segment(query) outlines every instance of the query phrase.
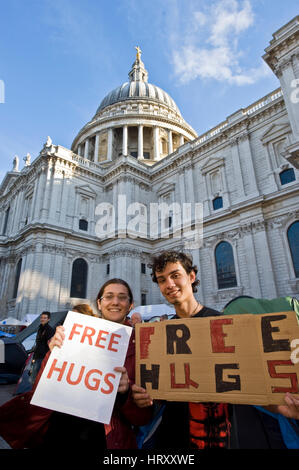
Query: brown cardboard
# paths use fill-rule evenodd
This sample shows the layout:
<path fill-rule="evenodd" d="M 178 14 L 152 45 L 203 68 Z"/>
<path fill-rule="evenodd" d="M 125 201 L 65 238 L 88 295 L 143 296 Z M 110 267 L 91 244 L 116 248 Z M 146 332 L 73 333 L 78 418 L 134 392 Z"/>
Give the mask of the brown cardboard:
<path fill-rule="evenodd" d="M 290 361 L 292 350 L 290 346 L 293 339 L 299 338 L 299 326 L 294 312 L 281 312 L 272 314 L 256 315 L 248 314 L 201 318 L 178 319 L 161 322 L 136 324 L 136 384 L 145 386 L 152 398 L 174 401 L 215 402 L 263 405 L 274 404 L 284 404 L 284 392 L 298 393 L 299 363 L 295 364 Z"/>

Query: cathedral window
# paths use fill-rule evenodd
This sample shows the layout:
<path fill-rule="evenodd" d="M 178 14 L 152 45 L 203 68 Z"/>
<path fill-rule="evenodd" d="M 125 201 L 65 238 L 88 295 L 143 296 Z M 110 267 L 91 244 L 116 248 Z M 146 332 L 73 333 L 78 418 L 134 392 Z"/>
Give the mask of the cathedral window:
<path fill-rule="evenodd" d="M 106 266 L 106 275 L 109 275 L 110 273 L 110 266 L 109 262 Z"/>
<path fill-rule="evenodd" d="M 299 278 L 299 221 L 295 221 L 289 228 L 287 232 L 288 241 L 292 259 L 296 278 Z"/>
<path fill-rule="evenodd" d="M 142 274 L 146 274 L 146 264 L 145 263 L 141 263 L 141 272 Z"/>
<path fill-rule="evenodd" d="M 14 288 L 13 294 L 13 298 L 16 298 L 17 296 L 19 284 L 20 277 L 22 264 L 22 257 L 18 262 L 17 264 L 15 277 Z"/>
<path fill-rule="evenodd" d="M 229 288 L 237 286 L 237 282 L 235 268 L 232 246 L 227 242 L 223 241 L 218 244 L 215 250 L 215 254 L 216 266 L 217 275 L 218 289 L 222 289 Z"/>
<path fill-rule="evenodd" d="M 219 196 L 219 197 L 214 198 L 213 203 L 213 209 L 215 210 L 219 210 L 217 209 L 223 208 L 223 198 Z"/>
<path fill-rule="evenodd" d="M 281 185 L 284 185 L 289 183 L 293 181 L 295 181 L 296 177 L 295 178 L 295 173 L 292 167 L 288 169 L 284 170 L 279 174 Z"/>
<path fill-rule="evenodd" d="M 146 297 L 146 293 L 141 293 L 141 305 L 145 305 L 147 304 L 146 301 L 147 303 Z"/>
<path fill-rule="evenodd" d="M 87 281 L 87 277 L 88 267 L 87 263 L 83 258 L 79 258 L 74 261 L 72 269 L 72 277 L 71 282 L 70 297 L 81 298 L 86 298 Z"/>
<path fill-rule="evenodd" d="M 88 222 L 84 219 L 80 219 L 79 222 L 79 229 L 84 231 L 88 231 Z"/>

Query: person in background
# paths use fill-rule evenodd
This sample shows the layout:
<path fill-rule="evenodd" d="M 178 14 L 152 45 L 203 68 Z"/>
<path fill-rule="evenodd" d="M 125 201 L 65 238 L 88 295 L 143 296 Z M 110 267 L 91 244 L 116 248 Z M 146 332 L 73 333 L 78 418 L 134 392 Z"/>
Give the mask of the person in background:
<path fill-rule="evenodd" d="M 133 328 L 136 324 L 137 323 L 142 323 L 142 318 L 140 313 L 139 312 L 135 312 L 131 315 L 130 319 L 130 323 Z"/>
<path fill-rule="evenodd" d="M 72 307 L 72 311 L 73 311 L 91 316 L 98 317 L 99 317 L 99 315 L 95 313 L 89 304 L 79 304 Z"/>
<path fill-rule="evenodd" d="M 36 341 L 33 349 L 32 366 L 31 365 L 30 380 L 31 384 L 34 384 L 37 375 L 40 369 L 43 360 L 49 350 L 48 343 L 50 339 L 51 339 L 55 332 L 53 328 L 49 324 L 50 319 L 51 315 L 49 311 L 43 311 L 40 316 L 40 324 L 37 332 Z"/>

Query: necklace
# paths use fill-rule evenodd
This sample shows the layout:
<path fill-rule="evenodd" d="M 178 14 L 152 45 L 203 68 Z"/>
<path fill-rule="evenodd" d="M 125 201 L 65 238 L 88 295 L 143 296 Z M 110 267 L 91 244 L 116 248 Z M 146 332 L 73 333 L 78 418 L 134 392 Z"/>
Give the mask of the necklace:
<path fill-rule="evenodd" d="M 199 305 L 199 302 L 197 302 L 197 304 L 195 308 L 191 314 L 190 316 L 193 316 L 195 313 Z"/>

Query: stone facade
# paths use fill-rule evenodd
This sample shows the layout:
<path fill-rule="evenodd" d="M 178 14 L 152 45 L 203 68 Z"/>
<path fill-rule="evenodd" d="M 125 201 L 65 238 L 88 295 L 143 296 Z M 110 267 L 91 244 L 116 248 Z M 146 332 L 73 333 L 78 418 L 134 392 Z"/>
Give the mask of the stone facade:
<path fill-rule="evenodd" d="M 298 109 L 289 91 L 286 76 L 298 81 L 298 17 L 275 33 L 264 58 L 281 80 L 281 87 L 246 108 L 237 111 L 218 126 L 199 137 L 183 119 L 173 100 L 166 93 L 147 82 L 147 73 L 138 53 L 129 76 L 130 82 L 113 91 L 104 99 L 95 116 L 77 135 L 70 150 L 53 143 L 49 137 L 37 158 L 31 162 L 29 156 L 23 169 L 19 170 L 18 159 L 14 160 L 13 171 L 7 173 L 0 188 L 0 317 L 11 315 L 21 319 L 26 313 L 38 313 L 44 310 L 59 311 L 83 301 L 82 297 L 70 297 L 74 260 L 84 259 L 87 267 L 87 281 L 83 299 L 93 302 L 102 283 L 113 276 L 126 279 L 133 288 L 135 304 L 164 302 L 156 284 L 152 283 L 148 264 L 151 255 L 168 248 L 185 249 L 184 239 L 175 235 L 176 211 L 185 203 L 203 203 L 203 244 L 191 251 L 199 270 L 200 284 L 197 297 L 206 305 L 220 309 L 230 300 L 239 295 L 267 298 L 299 294 L 299 287 L 287 234 L 289 227 L 299 219 L 298 176 L 296 151 L 299 142 L 297 128 L 299 120 Z M 228 242 L 233 255 L 235 281 L 227 288 L 219 287 L 215 251 L 220 242 Z M 154 226 L 150 214 L 154 203 L 172 205 L 173 210 L 159 216 L 169 221 L 170 231 L 167 225 Z M 109 211 L 115 211 L 113 237 L 103 237 L 100 228 L 108 230 L 103 221 Z M 129 231 L 129 222 L 135 214 L 136 202 L 140 211 L 138 228 Z M 282 185 L 281 173 L 293 169 L 294 179 Z M 221 201 L 221 205 L 215 209 L 215 200 Z"/>

